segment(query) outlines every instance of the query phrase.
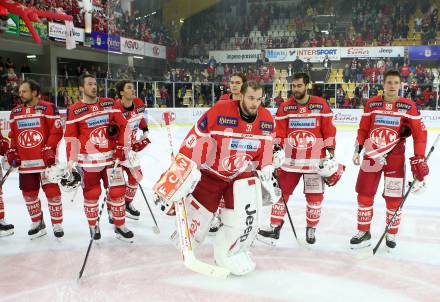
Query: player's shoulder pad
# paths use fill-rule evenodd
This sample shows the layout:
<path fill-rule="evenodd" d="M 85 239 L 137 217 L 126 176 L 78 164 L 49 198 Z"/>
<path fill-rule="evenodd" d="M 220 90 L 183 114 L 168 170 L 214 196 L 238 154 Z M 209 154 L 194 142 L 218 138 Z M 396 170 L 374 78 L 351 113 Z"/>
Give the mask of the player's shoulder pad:
<path fill-rule="evenodd" d="M 18 114 L 22 112 L 23 110 L 23 105 L 21 104 L 19 105 L 18 105 L 11 110 L 11 115 Z"/>
<path fill-rule="evenodd" d="M 417 110 L 417 107 L 416 102 L 410 99 L 405 98 L 401 97 L 395 103 L 396 108 L 400 111 L 407 112 L 412 110 L 410 109 L 416 108 Z"/>
<path fill-rule="evenodd" d="M 89 111 L 89 107 L 85 104 L 81 102 L 77 102 L 77 103 L 70 105 L 67 110 L 66 114 L 67 118 L 72 117 L 76 117 L 84 113 Z"/>
<path fill-rule="evenodd" d="M 100 106 L 104 108 L 105 109 L 116 106 L 116 101 L 114 99 L 110 98 L 100 98 L 98 102 L 99 102 Z"/>
<path fill-rule="evenodd" d="M 365 106 L 366 109 L 373 109 L 381 107 L 383 107 L 384 102 L 381 96 L 375 96 L 373 97 L 368 99 Z"/>
<path fill-rule="evenodd" d="M 308 108 L 309 110 L 316 111 L 320 111 L 324 109 L 330 109 L 326 100 L 320 97 L 316 96 L 311 96 L 309 101 Z"/>

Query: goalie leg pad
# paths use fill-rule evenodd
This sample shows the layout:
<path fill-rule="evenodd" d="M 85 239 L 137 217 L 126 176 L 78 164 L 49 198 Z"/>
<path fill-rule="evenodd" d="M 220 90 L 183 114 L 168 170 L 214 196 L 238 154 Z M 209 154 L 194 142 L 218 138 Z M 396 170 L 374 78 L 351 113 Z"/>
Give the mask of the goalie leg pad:
<path fill-rule="evenodd" d="M 212 220 L 214 215 L 207 209 L 197 200 L 196 200 L 191 193 L 185 200 L 185 204 L 187 212 L 187 220 L 193 248 L 195 248 L 201 244 L 207 236 L 210 226 Z"/>
<path fill-rule="evenodd" d="M 219 230 L 215 240 L 214 251 L 214 256 L 217 264 L 230 270 L 232 274 L 239 275 L 243 275 L 255 270 L 256 263 L 251 259 L 249 249 L 258 231 L 259 217 L 259 213 L 261 212 L 262 200 L 261 184 L 258 178 L 254 177 L 244 179 L 236 180 L 233 185 L 234 201 L 234 209 L 226 209 L 222 210 L 221 219 L 223 223 L 223 227 Z"/>

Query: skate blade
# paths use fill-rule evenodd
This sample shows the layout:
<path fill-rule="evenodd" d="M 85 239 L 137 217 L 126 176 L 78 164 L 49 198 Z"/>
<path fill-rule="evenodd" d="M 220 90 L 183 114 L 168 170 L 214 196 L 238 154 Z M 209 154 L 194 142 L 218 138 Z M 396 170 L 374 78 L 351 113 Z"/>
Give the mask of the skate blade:
<path fill-rule="evenodd" d="M 139 220 L 139 216 L 136 216 L 126 213 L 126 216 L 124 217 L 137 221 Z"/>
<path fill-rule="evenodd" d="M 371 246 L 371 244 L 370 240 L 366 241 L 362 242 L 364 243 L 356 244 L 350 244 L 350 249 L 353 250 L 361 250 Z"/>
<path fill-rule="evenodd" d="M 275 239 L 270 238 L 262 236 L 258 234 L 257 233 L 256 240 L 270 247 L 276 247 L 277 240 Z"/>
<path fill-rule="evenodd" d="M 45 229 L 44 229 L 42 230 L 41 230 L 35 234 L 34 235 L 30 235 L 30 240 L 34 240 L 46 235 L 47 235 L 47 233 Z"/>
<path fill-rule="evenodd" d="M 130 243 L 134 243 L 134 238 L 126 238 L 121 235 L 117 234 L 116 237 L 118 239 L 122 241 Z"/>
<path fill-rule="evenodd" d="M 11 236 L 14 234 L 14 229 L 10 229 L 12 230 L 2 231 L 0 233 L 0 237 L 4 237 Z"/>

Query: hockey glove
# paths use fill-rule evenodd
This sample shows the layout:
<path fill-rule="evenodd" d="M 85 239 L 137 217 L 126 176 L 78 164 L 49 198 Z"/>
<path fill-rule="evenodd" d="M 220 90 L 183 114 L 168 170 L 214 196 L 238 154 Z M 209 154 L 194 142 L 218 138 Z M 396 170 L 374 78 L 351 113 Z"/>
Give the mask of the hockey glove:
<path fill-rule="evenodd" d="M 285 152 L 282 146 L 278 144 L 275 144 L 273 148 L 273 160 L 272 164 L 275 169 L 276 169 L 282 166 L 285 160 L 286 156 L 285 157 Z"/>
<path fill-rule="evenodd" d="M 337 184 L 345 170 L 345 166 L 339 163 L 333 158 L 325 158 L 321 163 L 318 168 L 318 172 L 317 173 L 324 178 L 324 182 L 329 186 L 333 186 Z"/>
<path fill-rule="evenodd" d="M 7 160 L 10 166 L 11 166 L 14 168 L 15 168 L 21 165 L 21 160 L 17 151 L 18 150 L 14 148 L 10 148 L 6 153 Z"/>
<path fill-rule="evenodd" d="M 133 151 L 138 152 L 142 151 L 145 147 L 147 147 L 151 142 L 148 137 L 148 131 L 145 131 L 141 139 L 133 143 L 132 148 Z"/>
<path fill-rule="evenodd" d="M 4 156 L 7 151 L 9 147 L 9 140 L 3 137 L 0 140 L 0 156 Z"/>
<path fill-rule="evenodd" d="M 49 146 L 45 146 L 42 150 L 42 156 L 44 163 L 46 167 L 49 167 L 55 164 L 56 159 L 56 155 L 53 149 Z"/>
<path fill-rule="evenodd" d="M 429 175 L 429 168 L 426 162 L 426 159 L 424 155 L 416 155 L 410 158 L 410 160 L 411 170 L 413 174 L 414 178 L 415 178 L 420 181 L 423 181 L 425 176 Z"/>

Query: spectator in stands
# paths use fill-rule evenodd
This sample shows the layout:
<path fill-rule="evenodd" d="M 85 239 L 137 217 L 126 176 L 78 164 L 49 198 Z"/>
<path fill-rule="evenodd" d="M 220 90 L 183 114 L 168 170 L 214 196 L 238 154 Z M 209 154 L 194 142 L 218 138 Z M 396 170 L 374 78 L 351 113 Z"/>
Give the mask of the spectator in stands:
<path fill-rule="evenodd" d="M 401 67 L 400 72 L 400 73 L 402 77 L 403 82 L 408 82 L 408 78 L 410 74 L 410 69 L 406 63 Z"/>
<path fill-rule="evenodd" d="M 304 63 L 298 56 L 293 63 L 293 69 L 294 73 L 298 73 L 303 71 L 304 65 Z"/>
<path fill-rule="evenodd" d="M 328 55 L 326 55 L 322 63 L 323 67 L 326 69 L 330 69 L 331 67 L 331 62 L 328 57 Z"/>
<path fill-rule="evenodd" d="M 167 88 L 164 86 L 163 85 L 160 89 L 160 106 L 167 106 L 168 108 L 169 94 Z"/>
<path fill-rule="evenodd" d="M 336 92 L 336 102 L 337 108 L 342 108 L 343 104 L 344 104 L 344 100 L 346 96 L 346 94 L 342 87 L 338 87 L 337 91 Z"/>
<path fill-rule="evenodd" d="M 348 83 L 350 79 L 350 68 L 349 64 L 346 64 L 343 70 L 343 79 L 344 83 Z"/>
<path fill-rule="evenodd" d="M 282 97 L 281 91 L 280 91 L 277 96 L 274 100 L 276 108 L 278 108 L 284 101 L 284 99 Z"/>

